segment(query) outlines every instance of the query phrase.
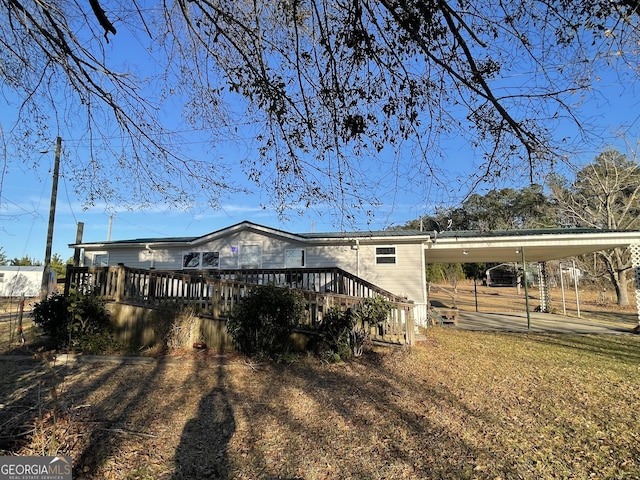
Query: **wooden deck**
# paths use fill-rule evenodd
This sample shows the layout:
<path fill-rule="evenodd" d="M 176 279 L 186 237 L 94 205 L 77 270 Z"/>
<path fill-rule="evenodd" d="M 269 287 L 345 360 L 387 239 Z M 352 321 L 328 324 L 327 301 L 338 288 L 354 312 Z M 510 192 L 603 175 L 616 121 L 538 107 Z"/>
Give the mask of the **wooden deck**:
<path fill-rule="evenodd" d="M 83 293 L 88 293 L 110 301 L 154 308 L 169 304 L 193 305 L 201 315 L 217 319 L 227 319 L 234 307 L 254 287 L 268 284 L 296 289 L 301 292 L 307 304 L 305 321 L 298 329 L 313 331 L 322 321 L 323 315 L 334 306 L 343 310 L 354 307 L 364 298 L 382 296 L 391 303 L 392 309 L 387 321 L 382 325 L 370 326 L 371 340 L 377 342 L 412 346 L 414 338 L 413 304 L 395 295 L 338 268 L 324 269 L 267 269 L 219 270 L 192 272 L 134 269 L 121 265 L 108 267 L 78 267 L 68 266 L 65 295 L 73 288 Z"/>

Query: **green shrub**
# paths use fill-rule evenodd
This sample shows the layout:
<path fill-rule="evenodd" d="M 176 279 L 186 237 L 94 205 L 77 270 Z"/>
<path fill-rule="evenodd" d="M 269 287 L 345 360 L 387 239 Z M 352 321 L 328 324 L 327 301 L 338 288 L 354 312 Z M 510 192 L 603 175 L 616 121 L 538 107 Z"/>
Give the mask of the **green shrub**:
<path fill-rule="evenodd" d="M 357 319 L 360 323 L 365 322 L 372 326 L 375 325 L 379 325 L 385 322 L 392 309 L 391 303 L 383 297 L 379 296 L 376 297 L 366 298 L 359 306 L 356 310 Z"/>
<path fill-rule="evenodd" d="M 318 333 L 321 340 L 321 349 L 326 357 L 332 362 L 338 361 L 349 358 L 352 354 L 351 335 L 356 323 L 356 317 L 353 313 L 352 308 L 342 312 L 338 307 L 332 307 L 324 315 L 321 323 L 318 328 Z"/>
<path fill-rule="evenodd" d="M 287 352 L 289 348 L 289 337 L 295 327 L 301 322 L 304 317 L 305 302 L 301 295 L 297 292 L 288 288 L 284 288 L 268 285 L 253 288 L 249 293 L 235 308 L 227 323 L 227 331 L 231 335 L 238 350 L 249 355 L 265 355 L 271 357 Z"/>
<path fill-rule="evenodd" d="M 353 355 L 360 356 L 363 352 L 364 346 L 369 339 L 370 327 L 375 326 L 383 330 L 383 325 L 392 309 L 390 302 L 382 297 L 365 298 L 362 303 L 353 308 L 342 311 L 336 307 L 329 310 L 323 318 L 318 330 L 325 356 L 332 361 L 338 361 L 346 359 Z"/>
<path fill-rule="evenodd" d="M 67 296 L 56 293 L 39 302 L 34 305 L 31 315 L 35 324 L 41 327 L 46 334 L 50 336 L 56 348 L 66 348 L 91 353 L 109 353 L 118 349 L 119 347 L 112 334 L 109 321 L 109 314 L 103 301 L 94 296 L 81 294 L 73 291 Z"/>
<path fill-rule="evenodd" d="M 52 340 L 57 346 L 60 341 L 64 342 L 68 336 L 67 327 L 69 316 L 69 301 L 62 293 L 54 293 L 42 301 L 34 304 L 31 314 L 34 323 L 39 326 L 43 330 L 45 334 L 50 336 Z"/>

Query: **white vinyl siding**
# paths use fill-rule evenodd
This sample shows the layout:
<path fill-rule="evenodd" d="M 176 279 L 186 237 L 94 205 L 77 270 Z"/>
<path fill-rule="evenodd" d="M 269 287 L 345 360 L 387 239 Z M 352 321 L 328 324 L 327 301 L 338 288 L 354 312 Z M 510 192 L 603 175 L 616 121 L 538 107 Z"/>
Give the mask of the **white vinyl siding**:
<path fill-rule="evenodd" d="M 396 263 L 376 263 L 377 249 L 389 247 L 389 244 L 365 244 L 361 241 L 359 249 L 360 264 L 359 273 L 361 278 L 395 294 L 412 300 L 417 303 L 424 302 L 423 285 L 424 275 L 422 265 L 422 245 L 418 243 L 398 243 L 394 245 Z"/>
<path fill-rule="evenodd" d="M 334 241 L 300 241 L 285 236 L 272 235 L 248 229 L 193 244 L 161 244 L 119 245 L 114 248 L 85 250 L 85 265 L 92 266 L 95 256 L 108 254 L 109 265 L 123 264 L 131 268 L 148 268 L 153 267 L 157 270 L 183 270 L 183 253 L 194 253 L 194 265 L 188 269 L 208 268 L 233 269 L 253 267 L 268 269 L 297 268 L 303 266 L 307 269 L 338 267 L 371 283 L 400 296 L 404 296 L 418 303 L 425 302 L 424 293 L 423 247 L 421 242 L 360 238 L 356 241 L 337 237 Z M 215 255 L 204 261 L 208 257 L 207 253 L 218 253 L 218 267 L 215 267 Z M 383 259 L 379 264 L 375 259 Z"/>

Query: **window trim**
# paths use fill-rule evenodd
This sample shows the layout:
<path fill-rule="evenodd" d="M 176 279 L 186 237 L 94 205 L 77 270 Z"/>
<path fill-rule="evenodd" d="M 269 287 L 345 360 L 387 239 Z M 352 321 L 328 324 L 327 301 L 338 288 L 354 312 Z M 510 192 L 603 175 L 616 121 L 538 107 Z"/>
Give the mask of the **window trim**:
<path fill-rule="evenodd" d="M 200 264 L 202 269 L 220 269 L 220 251 L 201 251 Z M 213 259 L 215 259 L 215 264 L 209 264 L 205 265 L 204 262 L 205 255 L 212 256 Z"/>

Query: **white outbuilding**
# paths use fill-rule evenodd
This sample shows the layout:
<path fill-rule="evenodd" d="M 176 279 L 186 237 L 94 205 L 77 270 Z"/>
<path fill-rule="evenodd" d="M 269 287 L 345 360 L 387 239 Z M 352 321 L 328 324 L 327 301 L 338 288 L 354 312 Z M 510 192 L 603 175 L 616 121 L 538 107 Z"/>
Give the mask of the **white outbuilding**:
<path fill-rule="evenodd" d="M 0 266 L 0 297 L 19 297 L 24 296 L 28 298 L 33 297 L 39 297 L 44 268 L 43 266 Z M 56 283 L 56 276 L 54 272 L 50 270 L 49 279 L 49 286 L 48 291 L 51 292 L 55 289 Z"/>

